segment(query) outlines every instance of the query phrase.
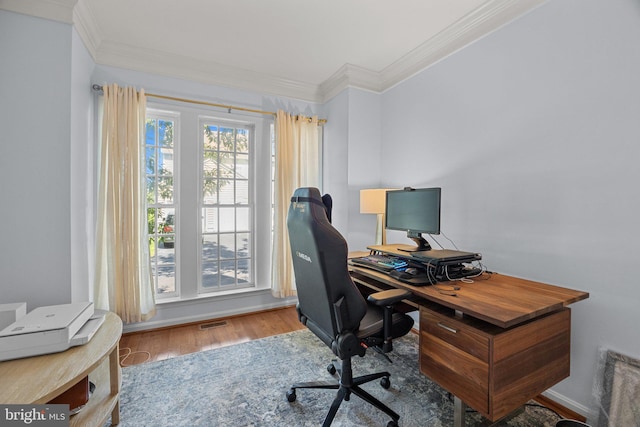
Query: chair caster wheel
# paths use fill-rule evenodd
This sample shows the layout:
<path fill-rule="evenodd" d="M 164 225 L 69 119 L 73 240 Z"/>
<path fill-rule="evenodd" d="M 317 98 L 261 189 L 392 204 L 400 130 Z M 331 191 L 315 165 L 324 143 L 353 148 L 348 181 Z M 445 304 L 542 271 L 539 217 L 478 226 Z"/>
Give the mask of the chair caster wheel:
<path fill-rule="evenodd" d="M 392 420 L 388 422 L 387 427 L 398 427 L 398 423 L 397 422 Z"/>
<path fill-rule="evenodd" d="M 336 369 L 333 363 L 332 363 L 328 365 L 326 369 L 332 375 L 334 375 L 336 373 Z"/>
<path fill-rule="evenodd" d="M 288 402 L 294 402 L 296 399 L 297 398 L 295 389 L 290 389 L 290 390 L 286 392 L 286 395 Z"/>
<path fill-rule="evenodd" d="M 383 377 L 380 381 L 380 385 L 385 389 L 389 389 L 391 384 L 389 378 L 387 377 Z"/>

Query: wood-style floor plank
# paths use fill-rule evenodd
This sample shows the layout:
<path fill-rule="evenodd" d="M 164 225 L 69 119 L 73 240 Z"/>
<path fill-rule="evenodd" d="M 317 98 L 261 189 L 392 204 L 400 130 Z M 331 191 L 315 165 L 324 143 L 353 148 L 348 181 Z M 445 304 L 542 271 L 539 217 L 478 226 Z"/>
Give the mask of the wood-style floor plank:
<path fill-rule="evenodd" d="M 203 321 L 184 325 L 139 332 L 124 333 L 120 341 L 120 353 L 121 365 L 126 366 L 153 361 L 163 360 L 181 355 L 222 347 L 274 335 L 290 332 L 305 328 L 298 320 L 295 307 L 291 306 L 281 309 L 277 309 L 237 316 Z"/>

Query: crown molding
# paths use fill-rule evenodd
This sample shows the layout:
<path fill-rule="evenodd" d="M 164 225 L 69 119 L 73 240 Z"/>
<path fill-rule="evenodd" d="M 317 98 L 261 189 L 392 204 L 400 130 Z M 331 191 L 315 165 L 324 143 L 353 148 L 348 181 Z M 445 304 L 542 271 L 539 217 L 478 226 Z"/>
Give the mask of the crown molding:
<path fill-rule="evenodd" d="M 202 83 L 255 91 L 272 95 L 286 96 L 291 98 L 314 102 L 319 102 L 318 89 L 316 85 L 285 79 L 225 65 L 211 61 L 168 53 L 150 49 L 146 49 L 122 44 L 103 41 L 96 50 L 95 61 L 100 64 L 184 79 Z"/>
<path fill-rule="evenodd" d="M 14 12 L 37 17 L 56 21 L 71 24 L 73 23 L 73 10 L 78 0 L 0 0 L 0 8 Z"/>
<path fill-rule="evenodd" d="M 488 0 L 479 7 L 380 71 L 371 70 L 351 64 L 345 64 L 330 77 L 318 85 L 301 82 L 232 67 L 204 59 L 187 57 L 108 41 L 103 38 L 97 21 L 83 0 L 0 0 L 0 8 L 16 12 L 73 24 L 96 63 L 195 81 L 203 83 L 223 86 L 314 102 L 326 102 L 348 87 L 382 93 L 439 61 L 543 4 L 549 0 Z"/>
<path fill-rule="evenodd" d="M 389 89 L 468 45 L 511 22 L 549 0 L 489 0 L 479 7 L 379 72 L 369 70 L 349 64 L 345 64 L 328 79 L 320 85 L 322 101 L 326 102 L 347 87 L 351 87 L 381 93 Z"/>
<path fill-rule="evenodd" d="M 75 16 L 78 31 L 97 63 L 196 81 L 203 83 L 237 88 L 321 103 L 326 102 L 348 87 L 380 93 L 389 89 L 466 46 L 520 17 L 549 0 L 489 0 L 482 5 L 396 61 L 381 71 L 375 71 L 351 64 L 345 64 L 330 77 L 319 85 L 304 83 L 227 66 L 219 63 L 114 43 L 102 41 L 97 23 L 83 2 L 77 3 Z"/>
<path fill-rule="evenodd" d="M 345 64 L 319 86 L 319 93 L 321 97 L 320 102 L 326 102 L 338 94 L 347 87 L 354 87 L 365 90 L 376 92 L 380 92 L 382 82 L 380 73 L 361 67 L 351 64 Z"/>
<path fill-rule="evenodd" d="M 389 89 L 448 56 L 506 25 L 549 0 L 490 0 L 422 44 L 418 47 L 390 65 L 380 72 L 381 85 L 380 90 L 381 92 Z"/>
<path fill-rule="evenodd" d="M 89 7 L 87 7 L 85 2 L 81 1 L 78 2 L 73 11 L 73 22 L 75 27 L 85 46 L 95 61 L 96 57 L 96 52 L 101 42 L 102 38 L 98 22 L 95 18 Z"/>

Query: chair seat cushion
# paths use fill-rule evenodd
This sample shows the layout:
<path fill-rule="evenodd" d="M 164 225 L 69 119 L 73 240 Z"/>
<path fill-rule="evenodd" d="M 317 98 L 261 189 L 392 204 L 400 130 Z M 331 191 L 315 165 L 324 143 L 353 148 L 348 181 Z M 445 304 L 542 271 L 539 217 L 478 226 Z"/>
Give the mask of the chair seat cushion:
<path fill-rule="evenodd" d="M 360 323 L 359 329 L 356 332 L 357 337 L 361 339 L 372 337 L 378 337 L 383 338 L 383 308 L 371 304 L 367 304 L 367 311 Z M 392 316 L 392 338 L 397 338 L 405 335 L 410 331 L 414 323 L 413 319 L 404 313 L 394 312 Z"/>

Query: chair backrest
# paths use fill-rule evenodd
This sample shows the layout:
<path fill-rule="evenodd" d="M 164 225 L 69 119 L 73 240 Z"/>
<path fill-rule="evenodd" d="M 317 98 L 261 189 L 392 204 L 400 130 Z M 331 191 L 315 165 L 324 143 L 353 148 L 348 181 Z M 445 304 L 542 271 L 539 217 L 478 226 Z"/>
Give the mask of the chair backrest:
<path fill-rule="evenodd" d="M 347 261 L 348 248 L 345 239 L 329 222 L 326 209 L 318 189 L 309 187 L 295 190 L 288 212 L 287 223 L 298 297 L 298 307 L 303 323 L 328 345 L 343 331 L 356 331 L 366 312 L 366 302 L 349 276 Z M 342 325 L 337 324 L 337 318 L 341 318 Z"/>

